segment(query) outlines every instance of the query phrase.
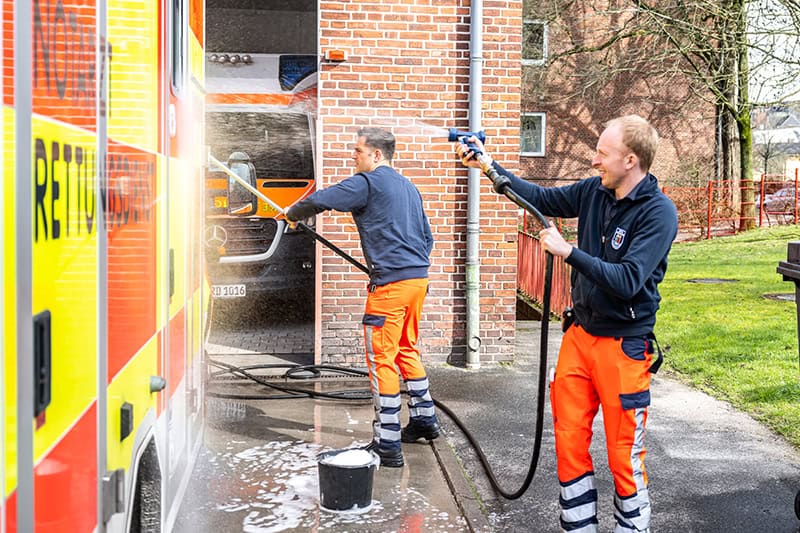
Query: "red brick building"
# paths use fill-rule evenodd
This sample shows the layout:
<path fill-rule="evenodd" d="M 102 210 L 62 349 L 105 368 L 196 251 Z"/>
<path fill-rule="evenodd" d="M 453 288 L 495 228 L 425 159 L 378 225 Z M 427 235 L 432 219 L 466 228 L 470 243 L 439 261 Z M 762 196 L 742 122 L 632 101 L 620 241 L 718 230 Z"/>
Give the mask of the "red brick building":
<path fill-rule="evenodd" d="M 346 61 L 321 63 L 318 90 L 319 186 L 324 187 L 352 175 L 351 150 L 359 126 L 383 126 L 394 132 L 398 142 L 394 165 L 420 189 L 435 238 L 430 275 L 430 291 L 425 303 L 420 335 L 425 360 L 461 362 L 465 360 L 467 171 L 458 162 L 446 137 L 448 127 L 468 127 L 470 2 L 459 0 L 398 0 L 378 1 L 323 1 L 319 5 L 319 44 L 321 56 L 332 49 L 346 52 Z M 481 192 L 480 278 L 481 358 L 483 362 L 506 360 L 512 355 L 515 323 L 516 207 L 493 192 L 487 181 Z M 518 166 L 520 86 L 521 1 L 484 1 L 482 123 L 492 145 L 510 148 L 497 154 L 503 165 L 515 170 Z M 362 319 L 366 277 L 325 248 L 318 256 L 317 352 L 322 362 L 363 364 Z M 323 234 L 357 257 L 362 258 L 357 235 L 351 216 L 330 211 L 317 219 Z"/>
<path fill-rule="evenodd" d="M 617 116 L 634 112 L 650 120 L 662 139 L 651 171 L 665 184 L 703 184 L 714 177 L 715 108 L 693 94 L 690 80 L 680 74 L 675 66 L 677 54 L 662 56 L 646 38 L 630 38 L 608 47 L 599 46 L 614 35 L 624 30 L 631 16 L 631 9 L 611 1 L 569 3 L 567 10 L 560 10 L 563 2 L 549 0 L 544 2 L 525 2 L 523 21 L 524 33 L 523 60 L 522 129 L 523 141 L 521 163 L 523 174 L 531 178 L 579 179 L 592 175 L 591 163 L 597 140 L 605 122 Z M 580 47 L 600 49 L 596 53 L 565 54 Z"/>

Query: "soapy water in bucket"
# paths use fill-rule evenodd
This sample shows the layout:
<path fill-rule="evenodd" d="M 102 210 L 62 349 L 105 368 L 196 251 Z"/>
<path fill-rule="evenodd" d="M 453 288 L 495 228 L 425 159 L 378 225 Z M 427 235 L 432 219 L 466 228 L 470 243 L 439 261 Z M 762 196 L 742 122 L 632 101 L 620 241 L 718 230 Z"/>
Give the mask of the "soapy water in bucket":
<path fill-rule="evenodd" d="M 320 506 L 326 510 L 337 512 L 353 512 L 360 513 L 369 510 L 372 505 L 372 490 L 374 473 L 381 461 L 375 453 L 362 449 L 345 449 L 321 453 L 318 457 L 318 470 L 320 494 Z"/>
<path fill-rule="evenodd" d="M 350 449 L 335 455 L 328 456 L 320 460 L 321 463 L 337 466 L 367 466 L 374 461 L 374 455 L 368 451 L 363 449 Z"/>

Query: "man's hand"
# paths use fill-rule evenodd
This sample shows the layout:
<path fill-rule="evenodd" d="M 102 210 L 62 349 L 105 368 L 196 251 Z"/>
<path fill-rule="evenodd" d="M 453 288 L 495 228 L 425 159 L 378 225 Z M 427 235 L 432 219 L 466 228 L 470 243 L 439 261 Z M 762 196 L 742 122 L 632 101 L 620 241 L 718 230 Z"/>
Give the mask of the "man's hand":
<path fill-rule="evenodd" d="M 554 256 L 566 258 L 570 255 L 574 247 L 565 240 L 556 227 L 551 226 L 540 231 L 539 236 L 540 242 L 543 247 Z"/>
<path fill-rule="evenodd" d="M 294 218 L 298 215 L 292 215 L 292 211 L 296 205 L 293 205 L 284 211 L 284 216 L 289 228 L 293 230 L 296 229 L 297 225 L 299 221 L 299 218 Z"/>
<path fill-rule="evenodd" d="M 295 230 L 299 221 L 294 219 L 290 217 L 290 212 L 287 210 L 284 214 L 285 219 L 290 229 Z"/>
<path fill-rule="evenodd" d="M 466 144 L 461 142 L 456 142 L 454 149 L 460 158 L 463 165 L 468 167 L 477 168 L 481 168 L 480 164 L 474 156 L 474 152 L 468 148 Z M 473 143 L 484 153 L 486 153 L 483 144 L 474 135 L 467 140 L 471 143 Z"/>

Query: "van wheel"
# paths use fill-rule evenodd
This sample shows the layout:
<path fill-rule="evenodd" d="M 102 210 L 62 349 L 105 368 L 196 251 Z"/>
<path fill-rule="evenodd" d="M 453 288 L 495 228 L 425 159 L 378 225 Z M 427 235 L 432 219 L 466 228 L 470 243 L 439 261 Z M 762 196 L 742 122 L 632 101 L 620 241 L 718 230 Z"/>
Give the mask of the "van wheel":
<path fill-rule="evenodd" d="M 161 533 L 161 477 L 157 454 L 154 441 L 151 439 L 140 461 L 137 471 L 133 507 L 131 517 L 131 526 L 129 530 L 132 533 Z"/>
<path fill-rule="evenodd" d="M 795 513 L 798 519 L 800 519 L 800 491 L 798 491 L 797 495 L 796 493 L 795 501 L 794 505 Z"/>

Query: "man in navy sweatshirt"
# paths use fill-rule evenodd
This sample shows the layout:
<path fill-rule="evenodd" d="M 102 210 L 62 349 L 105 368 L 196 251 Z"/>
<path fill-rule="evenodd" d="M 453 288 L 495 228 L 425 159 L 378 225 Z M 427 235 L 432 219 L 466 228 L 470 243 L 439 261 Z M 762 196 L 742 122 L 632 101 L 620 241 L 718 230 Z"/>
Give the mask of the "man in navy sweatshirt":
<path fill-rule="evenodd" d="M 379 128 L 363 128 L 358 131 L 353 156 L 357 173 L 330 187 L 318 191 L 291 207 L 285 215 L 290 224 L 329 209 L 351 213 L 357 226 L 370 277 L 365 312 L 362 320 L 365 336 L 366 358 L 375 405 L 374 435 L 371 447 L 381 458 L 381 465 L 401 468 L 404 463 L 400 442 L 414 442 L 420 439 L 434 440 L 440 433 L 428 380 L 417 345 L 421 312 L 428 285 L 429 258 L 433 244 L 432 234 L 419 191 L 410 181 L 393 169 L 391 163 L 395 148 L 395 138 L 391 133 Z M 398 369 L 406 384 L 409 400 L 409 424 L 401 430 L 399 413 L 401 405 Z"/>
<path fill-rule="evenodd" d="M 654 357 L 653 333 L 660 297 L 657 286 L 665 276 L 668 252 L 677 233 L 677 212 L 673 203 L 661 192 L 656 177 L 648 173 L 657 149 L 658 134 L 646 120 L 633 114 L 611 120 L 599 137 L 592 165 L 599 175 L 563 187 L 545 188 L 512 175 L 485 155 L 478 161 L 466 145 L 457 142 L 456 150 L 465 165 L 479 168 L 491 165 L 500 173 L 493 185 L 498 193 L 510 188 L 549 217 L 578 218 L 577 247 L 567 242 L 555 227 L 544 228 L 539 234 L 542 246 L 554 256 L 562 257 L 572 268 L 572 296 L 575 320 L 564 333 L 551 389 L 551 399 L 560 490 L 561 528 L 568 532 L 593 533 L 597 532 L 597 494 L 590 448 L 593 419 L 602 405 L 609 466 L 615 480 L 615 533 L 649 532 L 650 512 L 644 438 L 650 395 L 650 374 L 657 370 L 661 356 Z M 473 136 L 470 140 L 483 152 L 483 144 Z"/>

